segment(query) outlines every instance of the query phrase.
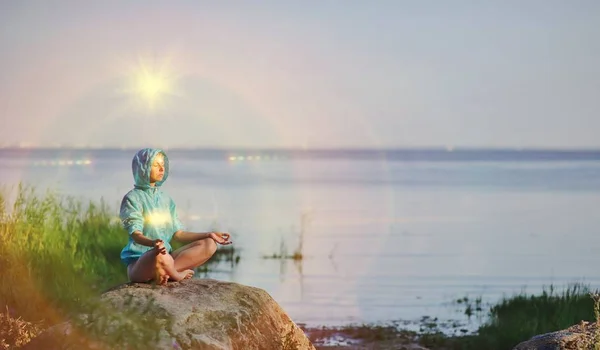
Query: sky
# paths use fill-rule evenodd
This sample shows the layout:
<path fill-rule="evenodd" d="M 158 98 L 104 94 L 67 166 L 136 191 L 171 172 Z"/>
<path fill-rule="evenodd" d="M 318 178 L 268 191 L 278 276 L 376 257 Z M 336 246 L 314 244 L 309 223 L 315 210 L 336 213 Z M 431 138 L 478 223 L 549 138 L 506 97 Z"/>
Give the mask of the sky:
<path fill-rule="evenodd" d="M 348 0 L 308 1 L 39 1 L 0 1 L 0 146 L 160 147 L 263 148 L 404 148 L 415 147 L 600 148 L 600 1 L 527 0 L 369 1 Z"/>

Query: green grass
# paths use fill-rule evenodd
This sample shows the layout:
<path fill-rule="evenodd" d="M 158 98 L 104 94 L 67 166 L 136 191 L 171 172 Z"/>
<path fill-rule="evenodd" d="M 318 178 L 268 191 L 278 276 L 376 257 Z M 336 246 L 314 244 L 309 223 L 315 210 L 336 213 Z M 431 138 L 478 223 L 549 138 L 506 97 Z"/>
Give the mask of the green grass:
<path fill-rule="evenodd" d="M 594 302 L 590 296 L 589 288 L 580 284 L 575 284 L 560 292 L 556 292 L 552 286 L 543 291 L 541 295 L 520 295 L 504 300 L 490 309 L 491 319 L 489 323 L 481 327 L 478 332 L 481 338 L 486 339 L 489 344 L 493 344 L 498 348 L 505 348 L 508 344 L 515 345 L 519 342 L 530 338 L 535 335 L 554 331 L 566 328 L 578 323 L 582 320 L 591 321 L 595 320 L 594 309 Z"/>
<path fill-rule="evenodd" d="M 591 294 L 589 287 L 581 284 L 571 284 L 559 292 L 553 285 L 544 289 L 540 295 L 529 295 L 523 292 L 513 296 L 504 298 L 498 303 L 486 309 L 481 305 L 481 298 L 471 302 L 466 298 L 461 300 L 465 314 L 472 315 L 474 311 L 484 313 L 487 318 L 475 334 L 449 337 L 444 335 L 437 326 L 430 326 L 421 336 L 421 344 L 430 348 L 465 349 L 510 349 L 519 343 L 537 335 L 564 329 L 579 323 L 583 320 L 592 322 L 596 320 L 595 307 L 597 308 Z"/>
<path fill-rule="evenodd" d="M 25 319 L 34 322 L 42 321 L 53 323 L 78 310 L 78 301 L 93 296 L 99 291 L 113 285 L 127 281 L 125 267 L 119 262 L 119 252 L 126 242 L 127 236 L 104 203 L 84 205 L 70 198 L 62 198 L 50 192 L 40 195 L 31 188 L 20 186 L 17 190 L 15 203 L 7 203 L 8 193 L 0 193 L 0 275 L 3 281 L 0 287 L 0 308 L 8 308 Z"/>

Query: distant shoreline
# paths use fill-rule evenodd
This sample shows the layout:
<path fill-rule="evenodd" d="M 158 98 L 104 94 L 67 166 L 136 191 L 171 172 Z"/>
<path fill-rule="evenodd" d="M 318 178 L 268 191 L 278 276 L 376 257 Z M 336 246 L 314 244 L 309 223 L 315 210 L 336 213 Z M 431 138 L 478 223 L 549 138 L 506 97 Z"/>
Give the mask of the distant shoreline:
<path fill-rule="evenodd" d="M 273 151 L 278 152 L 570 152 L 600 152 L 600 147 L 594 148 L 527 147 L 472 147 L 450 146 L 396 147 L 384 147 L 380 148 L 368 147 L 312 147 L 308 148 L 298 147 L 180 147 L 160 147 L 155 145 L 141 146 L 137 147 L 133 146 L 121 147 L 112 146 L 108 147 L 86 146 L 27 146 L 9 145 L 7 146 L 0 146 L 0 151 L 24 151 L 65 150 L 90 151 L 136 151 L 144 147 L 156 147 L 171 151 L 209 151 L 230 152 L 234 151 L 245 152 Z"/>
<path fill-rule="evenodd" d="M 286 148 L 165 148 L 171 155 L 184 156 L 193 159 L 215 159 L 236 161 L 301 160 L 344 160 L 373 160 L 396 161 L 457 161 L 461 162 L 518 161 L 600 161 L 600 149 L 532 149 L 468 148 L 393 148 L 383 149 L 361 148 L 334 148 L 310 149 Z M 0 156 L 15 158 L 42 156 L 49 154 L 77 155 L 94 153 L 101 158 L 104 154 L 125 153 L 133 155 L 138 149 L 134 148 L 0 148 Z"/>

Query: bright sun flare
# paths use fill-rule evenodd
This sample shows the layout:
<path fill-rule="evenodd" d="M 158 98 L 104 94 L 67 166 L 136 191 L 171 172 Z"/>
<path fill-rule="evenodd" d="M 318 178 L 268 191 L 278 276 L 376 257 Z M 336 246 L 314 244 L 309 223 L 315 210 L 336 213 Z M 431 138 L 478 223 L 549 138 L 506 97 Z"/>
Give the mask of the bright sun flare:
<path fill-rule="evenodd" d="M 160 109 L 166 108 L 169 97 L 176 95 L 174 86 L 175 78 L 174 74 L 167 69 L 165 64 L 154 65 L 150 65 L 140 61 L 139 64 L 130 70 L 128 86 L 124 91 L 126 95 L 130 96 L 134 105 L 147 112 L 154 112 Z"/>
<path fill-rule="evenodd" d="M 169 93 L 169 83 L 167 78 L 159 74 L 144 69 L 137 77 L 137 82 L 136 86 L 137 90 L 137 94 L 143 99 L 150 103 L 155 103 L 159 98 L 160 100 L 161 95 Z"/>

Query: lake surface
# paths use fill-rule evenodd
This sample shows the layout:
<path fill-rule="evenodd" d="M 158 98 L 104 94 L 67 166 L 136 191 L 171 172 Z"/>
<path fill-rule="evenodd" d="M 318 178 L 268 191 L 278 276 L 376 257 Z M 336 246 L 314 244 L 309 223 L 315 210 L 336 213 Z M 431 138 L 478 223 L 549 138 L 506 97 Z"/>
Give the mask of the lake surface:
<path fill-rule="evenodd" d="M 561 287 L 573 282 L 584 282 L 596 289 L 600 284 L 600 270 L 596 268 L 600 249 L 600 152 L 577 152 L 473 150 L 339 151 L 318 152 L 262 150 L 258 151 L 172 150 L 168 152 L 171 164 L 169 179 L 163 187 L 178 203 L 180 216 L 191 231 L 218 229 L 230 232 L 242 259 L 235 267 L 224 263 L 207 276 L 263 288 L 277 300 L 296 322 L 311 325 L 338 325 L 356 322 L 385 322 L 395 320 L 417 320 L 423 316 L 465 320 L 452 301 L 465 296 L 483 298 L 484 302 L 493 302 L 524 290 L 534 294 L 550 284 Z M 136 150 L 5 150 L 0 150 L 0 184 L 11 186 L 20 181 L 86 199 L 104 200 L 116 210 L 123 195 L 132 187 L 131 160 Z M 303 261 L 263 259 L 264 255 L 277 254 L 283 241 L 291 253 L 297 245 L 303 231 Z"/>

